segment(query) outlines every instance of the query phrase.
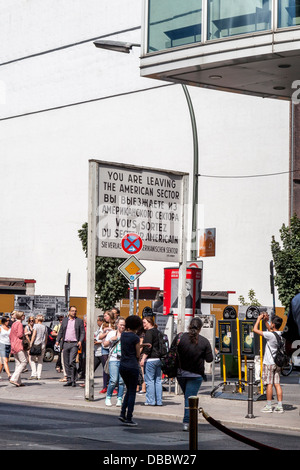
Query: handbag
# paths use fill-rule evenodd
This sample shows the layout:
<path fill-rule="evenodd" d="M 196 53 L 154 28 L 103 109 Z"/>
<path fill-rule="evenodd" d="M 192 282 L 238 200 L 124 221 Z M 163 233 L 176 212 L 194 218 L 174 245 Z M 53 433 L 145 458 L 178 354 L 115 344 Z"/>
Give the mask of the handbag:
<path fill-rule="evenodd" d="M 177 348 L 178 348 L 178 344 L 179 344 L 182 333 L 180 333 L 175 344 L 172 344 L 170 349 L 165 356 L 160 359 L 161 361 L 161 369 L 164 375 L 165 375 L 169 378 L 173 378 L 177 377 L 177 371 L 180 366 L 180 360 Z"/>
<path fill-rule="evenodd" d="M 26 335 L 23 335 L 22 342 L 23 346 L 23 350 L 26 351 L 28 351 L 30 348 L 30 341 Z"/>
<path fill-rule="evenodd" d="M 42 346 L 41 344 L 37 345 L 34 345 L 34 343 L 30 349 L 30 353 L 28 353 L 32 356 L 40 356 L 42 353 Z"/>
<path fill-rule="evenodd" d="M 110 357 L 108 354 L 108 357 L 105 363 L 104 368 L 104 372 L 109 375 L 109 361 Z"/>
<path fill-rule="evenodd" d="M 139 363 L 138 367 L 139 366 L 138 384 L 138 385 L 142 385 L 144 383 L 144 379 L 142 369 Z"/>
<path fill-rule="evenodd" d="M 120 339 L 119 337 L 119 339 L 115 341 L 109 352 L 108 357 L 104 366 L 104 372 L 109 375 L 109 361 L 114 350 L 118 343 L 119 343 Z"/>

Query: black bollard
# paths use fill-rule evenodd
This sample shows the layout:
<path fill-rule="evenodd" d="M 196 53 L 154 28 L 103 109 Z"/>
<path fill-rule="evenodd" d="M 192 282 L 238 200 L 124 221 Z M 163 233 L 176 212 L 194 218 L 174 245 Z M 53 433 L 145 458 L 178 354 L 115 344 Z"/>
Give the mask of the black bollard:
<path fill-rule="evenodd" d="M 191 396 L 188 398 L 189 402 L 189 450 L 193 451 L 198 450 L 198 397 L 196 396 Z"/>
<path fill-rule="evenodd" d="M 249 364 L 248 383 L 248 414 L 244 417 L 247 418 L 254 418 L 253 409 L 253 379 L 254 367 L 253 363 L 251 363 Z"/>

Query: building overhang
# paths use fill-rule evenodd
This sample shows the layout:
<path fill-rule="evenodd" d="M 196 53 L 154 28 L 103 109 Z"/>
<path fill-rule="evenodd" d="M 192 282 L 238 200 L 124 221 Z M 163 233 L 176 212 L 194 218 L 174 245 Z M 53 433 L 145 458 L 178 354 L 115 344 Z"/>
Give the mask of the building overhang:
<path fill-rule="evenodd" d="M 230 37 L 204 43 L 199 43 L 146 54 L 142 55 L 140 64 L 141 76 L 155 79 L 224 91 L 247 94 L 264 97 L 290 100 L 297 95 L 297 90 L 300 86 L 300 32 L 298 28 L 292 29 L 273 31 L 248 35 Z"/>
<path fill-rule="evenodd" d="M 0 280 L 0 294 L 8 294 L 23 295 L 27 294 L 27 293 L 29 289 L 34 290 L 34 288 L 36 281 L 33 279 L 11 278 L 1 277 Z"/>

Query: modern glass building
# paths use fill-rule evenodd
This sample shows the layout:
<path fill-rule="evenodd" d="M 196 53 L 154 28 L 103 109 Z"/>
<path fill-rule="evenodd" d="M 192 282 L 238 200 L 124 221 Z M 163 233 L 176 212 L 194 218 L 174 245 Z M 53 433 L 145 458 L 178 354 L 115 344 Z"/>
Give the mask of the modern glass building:
<path fill-rule="evenodd" d="M 290 99 L 298 85 L 295 81 L 300 80 L 300 0 L 144 0 L 143 41 L 141 63 L 141 72 L 142 76 L 216 89 L 253 94 L 257 96 Z"/>

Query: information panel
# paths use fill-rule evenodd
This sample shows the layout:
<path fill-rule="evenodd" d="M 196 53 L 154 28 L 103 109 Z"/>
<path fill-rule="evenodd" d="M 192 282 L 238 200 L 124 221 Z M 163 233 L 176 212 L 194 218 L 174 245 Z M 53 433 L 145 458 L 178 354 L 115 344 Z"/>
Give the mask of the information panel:
<path fill-rule="evenodd" d="M 249 321 L 245 320 L 241 321 L 240 322 L 240 327 L 241 351 L 241 355 L 248 356 L 254 356 L 255 354 L 255 338 L 253 330 L 254 324 L 254 322 L 250 320 Z"/>
<path fill-rule="evenodd" d="M 192 268 L 186 270 L 185 295 L 185 312 L 186 322 L 190 322 L 191 318 L 196 314 L 201 314 L 201 298 L 202 276 L 202 269 Z M 164 268 L 164 289 L 163 312 L 166 315 L 170 313 L 174 314 L 175 318 L 175 322 L 177 322 L 178 312 L 179 314 L 178 303 L 178 284 L 179 272 L 178 268 Z"/>
<path fill-rule="evenodd" d="M 19 310 L 24 312 L 25 316 L 25 321 L 27 322 L 29 316 L 35 316 L 39 314 L 43 314 L 45 322 L 50 322 L 56 320 L 59 315 L 67 316 L 68 310 L 66 304 L 66 300 L 64 296 L 51 296 L 35 295 L 31 296 L 23 295 L 15 295 L 14 300 L 14 310 Z"/>
<path fill-rule="evenodd" d="M 237 337 L 236 324 L 236 320 L 219 320 L 218 325 L 219 323 L 219 344 L 220 354 L 229 355 L 237 355 Z"/>
<path fill-rule="evenodd" d="M 240 320 L 240 334 L 241 356 L 252 357 L 260 355 L 260 336 L 254 333 L 253 330 L 256 320 L 246 320 Z M 260 328 L 262 331 L 266 331 L 266 327 L 264 322 L 261 322 Z M 264 348 L 265 340 L 262 343 L 262 350 L 261 354 L 264 355 Z"/>
<path fill-rule="evenodd" d="M 122 257 L 126 256 L 122 248 L 122 238 L 129 233 L 136 233 L 142 239 L 142 248 L 138 255 L 139 259 L 180 262 L 183 225 L 183 179 L 184 173 L 174 172 L 115 164 L 104 162 L 99 162 L 99 193 L 97 234 L 98 238 L 97 256 Z"/>

